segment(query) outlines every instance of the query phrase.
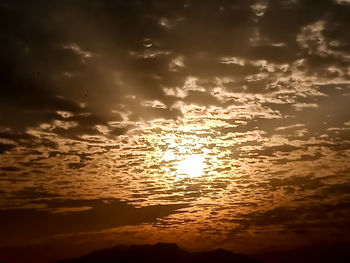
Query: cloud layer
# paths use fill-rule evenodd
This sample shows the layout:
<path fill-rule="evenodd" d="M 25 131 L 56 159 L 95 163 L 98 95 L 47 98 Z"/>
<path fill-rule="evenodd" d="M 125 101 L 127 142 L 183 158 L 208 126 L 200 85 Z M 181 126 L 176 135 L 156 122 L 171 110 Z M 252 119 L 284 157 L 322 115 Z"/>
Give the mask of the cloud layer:
<path fill-rule="evenodd" d="M 125 230 L 128 234 L 123 240 L 174 241 L 190 245 L 193 240 L 202 240 L 201 246 L 223 246 L 240 250 L 253 250 L 260 246 L 257 242 L 266 239 L 266 248 L 290 239 L 285 245 L 318 242 L 336 237 L 341 241 L 349 238 L 343 231 L 349 227 L 350 147 L 350 130 L 348 108 L 350 97 L 350 44 L 349 22 L 350 4 L 346 1 L 319 1 L 297 0 L 269 1 L 83 1 L 70 1 L 2 1 L 0 5 L 1 90 L 0 103 L 0 182 L 1 218 L 12 222 L 11 229 L 17 228 L 27 235 L 28 240 L 76 232 L 96 233 L 122 236 Z M 23 217 L 35 221 L 32 229 L 39 229 L 38 222 L 48 222 L 59 227 L 34 234 L 14 219 Z M 188 160 L 199 160 L 201 172 L 192 177 L 186 166 Z M 77 222 L 72 229 L 65 229 L 64 221 Z M 6 237 L 0 240 L 5 246 L 8 241 Z M 82 218 L 90 219 L 81 225 Z"/>

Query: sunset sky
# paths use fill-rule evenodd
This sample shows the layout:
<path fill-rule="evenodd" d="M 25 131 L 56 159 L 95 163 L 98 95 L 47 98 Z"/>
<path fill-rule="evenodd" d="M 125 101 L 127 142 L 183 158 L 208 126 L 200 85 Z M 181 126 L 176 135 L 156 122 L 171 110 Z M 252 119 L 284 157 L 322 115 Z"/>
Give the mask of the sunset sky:
<path fill-rule="evenodd" d="M 95 0 L 27 1 L 1 0 L 0 5 L 0 224 L 0 247 L 22 247 L 47 245 L 95 248 L 121 244 L 152 244 L 158 242 L 174 242 L 190 250 L 221 248 L 243 253 L 253 253 L 328 243 L 350 243 L 350 0 L 257 0 L 181 0 L 173 1 L 151 0 Z"/>

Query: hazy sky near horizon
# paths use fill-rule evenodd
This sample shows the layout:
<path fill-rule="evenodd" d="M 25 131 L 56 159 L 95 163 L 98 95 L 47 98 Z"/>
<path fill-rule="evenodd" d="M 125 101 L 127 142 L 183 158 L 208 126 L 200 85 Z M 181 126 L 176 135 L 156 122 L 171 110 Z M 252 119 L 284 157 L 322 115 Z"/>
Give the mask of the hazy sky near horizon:
<path fill-rule="evenodd" d="M 349 242 L 350 226 L 350 0 L 312 0 L 251 1 L 247 0 L 111 1 L 96 0 L 28 1 L 2 0 L 0 4 L 0 232 L 0 246 L 20 246 L 55 241 L 84 243 L 92 239 L 103 244 L 173 242 L 192 249 L 222 247 L 242 252 L 332 242 Z"/>

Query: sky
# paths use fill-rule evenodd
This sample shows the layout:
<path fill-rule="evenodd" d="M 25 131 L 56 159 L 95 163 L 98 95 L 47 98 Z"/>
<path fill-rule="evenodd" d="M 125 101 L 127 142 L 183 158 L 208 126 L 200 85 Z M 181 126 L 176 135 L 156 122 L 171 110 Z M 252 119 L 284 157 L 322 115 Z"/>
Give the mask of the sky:
<path fill-rule="evenodd" d="M 19 247 L 43 244 L 66 244 L 78 247 L 100 247 L 116 244 L 143 244 L 159 242 L 174 242 L 185 248 L 197 250 L 221 247 L 243 253 L 249 253 L 329 243 L 350 243 L 350 217 L 350 0 L 257 0 L 182 0 L 174 1 L 146 0 L 110 1 L 104 0 L 19 1 L 2 0 L 0 4 L 0 233 L 0 247 Z"/>

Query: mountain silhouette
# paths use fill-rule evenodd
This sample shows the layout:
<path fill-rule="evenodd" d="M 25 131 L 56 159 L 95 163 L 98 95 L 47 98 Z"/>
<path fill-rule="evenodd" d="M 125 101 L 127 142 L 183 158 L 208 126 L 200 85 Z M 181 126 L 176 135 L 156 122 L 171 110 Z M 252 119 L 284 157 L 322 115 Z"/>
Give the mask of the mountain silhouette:
<path fill-rule="evenodd" d="M 79 258 L 62 260 L 56 263 L 134 263 L 176 263 L 218 263 L 216 262 L 225 263 L 260 263 L 262 262 L 242 254 L 236 254 L 226 250 L 220 249 L 204 252 L 198 252 L 192 253 L 182 249 L 175 244 L 171 243 L 158 243 L 154 245 L 137 245 L 131 246 L 119 245 L 114 247 L 98 250 Z"/>

